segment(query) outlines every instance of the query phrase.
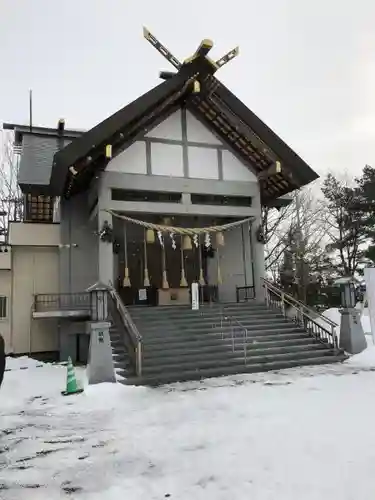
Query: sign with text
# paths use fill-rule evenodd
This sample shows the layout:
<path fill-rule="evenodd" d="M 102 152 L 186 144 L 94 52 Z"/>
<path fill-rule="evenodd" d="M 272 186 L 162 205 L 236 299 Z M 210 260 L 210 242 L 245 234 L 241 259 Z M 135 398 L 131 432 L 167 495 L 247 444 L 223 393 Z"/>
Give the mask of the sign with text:
<path fill-rule="evenodd" d="M 191 296 L 192 306 L 192 310 L 199 310 L 199 288 L 198 283 L 193 282 L 191 286 Z"/>

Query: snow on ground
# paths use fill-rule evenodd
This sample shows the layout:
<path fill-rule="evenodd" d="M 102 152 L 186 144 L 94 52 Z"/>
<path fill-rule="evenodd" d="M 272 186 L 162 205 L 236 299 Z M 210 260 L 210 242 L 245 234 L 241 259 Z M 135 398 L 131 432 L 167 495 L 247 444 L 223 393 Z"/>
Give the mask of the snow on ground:
<path fill-rule="evenodd" d="M 0 499 L 5 500 L 52 500 L 64 498 L 98 500 L 152 500 L 168 498 L 182 500 L 243 500 L 249 498 L 260 500 L 372 500 L 374 488 L 375 438 L 374 421 L 375 405 L 375 347 L 371 344 L 366 351 L 343 364 L 303 368 L 270 373 L 228 377 L 168 386 L 156 389 L 128 387 L 118 384 L 105 384 L 87 388 L 82 395 L 63 397 L 60 393 L 65 387 L 66 369 L 61 366 L 38 363 L 26 358 L 8 359 L 4 382 L 0 392 Z M 78 370 L 78 376 L 83 380 L 83 372 Z"/>

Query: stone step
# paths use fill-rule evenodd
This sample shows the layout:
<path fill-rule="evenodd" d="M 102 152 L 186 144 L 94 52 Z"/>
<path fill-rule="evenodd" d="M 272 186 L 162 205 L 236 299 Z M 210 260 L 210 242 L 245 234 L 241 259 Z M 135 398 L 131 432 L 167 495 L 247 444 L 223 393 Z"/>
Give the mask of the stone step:
<path fill-rule="evenodd" d="M 145 369 L 154 366 L 158 366 L 163 367 L 172 363 L 174 364 L 186 362 L 196 365 L 201 361 L 203 362 L 213 360 L 219 365 L 224 361 L 239 358 L 244 359 L 245 353 L 244 348 L 237 348 L 233 351 L 231 346 L 226 346 L 225 350 L 218 351 L 218 350 L 205 351 L 189 350 L 184 350 L 177 352 L 166 351 L 162 353 L 151 353 L 145 354 L 143 362 Z M 308 344 L 306 345 L 292 345 L 275 347 L 263 348 L 248 346 L 246 352 L 247 361 L 254 357 L 263 357 L 267 358 L 279 354 L 286 354 L 301 353 L 306 354 L 307 351 L 325 351 L 324 356 L 328 349 L 322 344 Z"/>
<path fill-rule="evenodd" d="M 267 312 L 280 312 L 277 310 L 271 310 L 264 306 L 259 306 L 255 307 L 233 307 L 222 309 L 224 308 L 208 308 L 197 310 L 199 311 L 188 309 L 163 311 L 162 308 L 158 307 L 144 309 L 140 311 L 134 311 L 128 308 L 128 310 L 133 319 L 152 318 L 156 317 L 169 318 L 176 318 L 180 317 L 187 318 L 203 315 L 220 315 L 221 311 L 231 315 L 244 314 L 251 314 Z"/>
<path fill-rule="evenodd" d="M 162 343 L 168 343 L 182 341 L 205 340 L 212 339 L 216 339 L 220 340 L 225 339 L 232 339 L 232 335 L 231 330 L 221 331 L 220 329 L 200 330 L 175 331 L 172 335 L 171 332 L 154 332 L 151 334 L 148 332 L 141 332 L 142 334 L 143 343 L 147 345 Z M 302 333 L 306 334 L 303 329 L 289 325 L 274 325 L 257 325 L 256 328 L 247 330 L 247 340 L 262 336 Z M 245 338 L 243 330 L 237 330 L 233 336 L 237 339 Z"/>
<path fill-rule="evenodd" d="M 166 363 L 150 366 L 146 363 L 143 367 L 143 374 L 148 375 L 188 370 L 223 367 L 222 368 L 229 366 L 241 366 L 245 364 L 244 356 L 239 353 L 238 357 L 222 359 L 219 361 L 216 359 L 205 359 L 193 360 L 189 359 L 185 361 Z M 328 357 L 333 355 L 331 351 L 327 350 L 315 349 L 317 350 L 310 350 L 307 352 L 288 352 L 280 354 L 273 354 L 269 356 L 265 355 L 255 355 L 248 358 L 249 363 L 256 363 L 261 364 L 274 361 L 297 360 L 307 357 L 311 359 L 315 357 Z"/>
<path fill-rule="evenodd" d="M 110 338 L 111 345 L 112 347 L 125 348 L 125 345 L 123 339 L 121 338 L 122 337 L 114 339 Z"/>
<path fill-rule="evenodd" d="M 133 321 L 138 325 L 150 325 L 151 323 L 155 325 L 159 324 L 170 323 L 177 325 L 207 323 L 218 323 L 226 321 L 229 322 L 229 320 L 242 322 L 246 320 L 252 321 L 261 320 L 266 318 L 285 319 L 281 313 L 272 311 L 273 312 L 266 311 L 262 312 L 256 312 L 252 314 L 247 313 L 237 314 L 234 316 L 228 315 L 221 317 L 220 314 L 203 314 L 187 316 L 177 316 L 172 318 L 168 316 L 156 315 L 151 317 L 135 318 L 132 317 Z"/>
<path fill-rule="evenodd" d="M 111 343 L 116 371 L 127 378 L 127 383 L 150 385 L 237 373 L 262 371 L 306 364 L 318 364 L 340 360 L 329 346 L 319 343 L 293 322 L 284 318 L 278 310 L 270 310 L 264 305 L 255 302 L 251 304 L 226 304 L 223 312 L 223 304 L 215 304 L 203 307 L 198 311 L 192 311 L 190 306 L 170 306 L 154 307 L 130 306 L 128 310 L 142 337 L 143 375 L 140 379 L 132 376 L 134 369 L 131 365 L 131 357 L 127 354 L 121 325 L 118 321 L 111 327 Z M 241 322 L 233 329 L 228 321 L 220 322 L 224 314 Z M 246 343 L 246 365 L 245 362 L 245 341 Z M 247 330 L 246 337 L 243 328 Z"/>
<path fill-rule="evenodd" d="M 122 352 L 116 352 L 112 350 L 112 356 L 114 361 L 119 362 L 128 362 L 130 361 L 130 357 L 128 353 L 124 351 Z"/>
<path fill-rule="evenodd" d="M 143 343 L 142 346 L 144 352 L 154 352 L 170 350 L 196 349 L 217 347 L 226 346 L 232 346 L 232 339 L 216 339 L 210 338 L 208 339 L 204 339 L 182 340 L 171 342 L 159 343 L 153 344 Z M 243 339 L 235 339 L 235 346 L 242 347 L 244 343 Z M 305 337 L 295 336 L 293 337 L 293 341 L 297 339 L 305 338 Z M 256 342 L 259 338 L 259 341 L 263 342 L 263 338 L 257 337 L 255 340 Z M 269 339 L 269 336 L 264 338 Z M 289 337 L 288 340 L 292 340 Z"/>
<path fill-rule="evenodd" d="M 171 353 L 185 351 L 198 352 L 205 351 L 209 352 L 216 349 L 219 351 L 232 349 L 232 342 L 228 339 L 224 339 L 219 342 L 215 341 L 177 342 L 171 344 L 155 345 L 143 344 L 143 352 L 144 356 L 148 356 L 148 354 L 155 355 L 166 352 Z M 255 339 L 260 348 L 277 347 L 283 347 L 289 345 L 310 345 L 317 344 L 313 339 L 305 334 L 289 334 L 291 335 L 263 336 Z M 235 348 L 243 348 L 244 343 L 239 340 L 235 342 Z"/>
<path fill-rule="evenodd" d="M 191 304 L 176 304 L 172 305 L 145 306 L 141 305 L 130 305 L 126 306 L 129 312 L 135 314 L 143 311 L 147 311 L 158 310 L 164 312 L 185 311 L 189 311 L 196 312 L 191 309 Z M 200 310 L 212 309 L 235 308 L 233 309 L 240 308 L 267 307 L 264 302 L 250 301 L 245 302 L 215 302 L 200 304 Z"/>
<path fill-rule="evenodd" d="M 206 369 L 198 369 L 179 371 L 162 374 L 137 377 L 132 377 L 128 376 L 122 383 L 126 385 L 141 385 L 156 386 L 173 383 L 180 382 L 198 380 L 215 377 L 224 377 L 229 375 L 275 371 L 302 366 L 309 366 L 333 363 L 343 361 L 347 358 L 344 355 L 327 357 L 328 356 L 299 359 L 271 361 L 263 363 L 255 363 L 239 366 L 218 367 Z"/>
<path fill-rule="evenodd" d="M 232 331 L 232 327 L 229 326 L 221 328 L 220 325 L 181 325 L 177 326 L 170 324 L 168 324 L 157 327 L 149 327 L 137 328 L 143 338 L 166 337 L 170 337 L 182 335 L 192 335 L 201 333 L 203 334 L 211 332 L 211 333 L 230 332 Z M 265 320 L 261 322 L 246 322 L 239 326 L 233 327 L 234 331 L 238 332 L 246 328 L 249 333 L 256 331 L 273 329 L 281 331 L 299 328 L 297 324 L 281 321 L 269 321 Z"/>

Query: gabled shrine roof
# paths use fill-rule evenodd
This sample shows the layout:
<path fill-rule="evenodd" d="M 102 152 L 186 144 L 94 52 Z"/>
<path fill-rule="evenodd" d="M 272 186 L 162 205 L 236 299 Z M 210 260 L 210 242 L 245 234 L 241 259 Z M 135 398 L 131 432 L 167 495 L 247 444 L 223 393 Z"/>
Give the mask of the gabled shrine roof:
<path fill-rule="evenodd" d="M 49 187 L 51 194 L 69 197 L 88 188 L 91 180 L 99 171 L 104 170 L 108 161 L 106 157 L 106 146 L 111 144 L 113 157 L 125 149 L 181 106 L 185 106 L 194 116 L 211 130 L 250 169 L 257 175 L 260 183 L 263 203 L 268 203 L 301 187 L 318 178 L 318 174 L 223 84 L 213 75 L 216 69 L 210 60 L 201 54 L 183 63 L 174 75 L 115 113 L 94 127 L 73 140 L 54 155 Z"/>

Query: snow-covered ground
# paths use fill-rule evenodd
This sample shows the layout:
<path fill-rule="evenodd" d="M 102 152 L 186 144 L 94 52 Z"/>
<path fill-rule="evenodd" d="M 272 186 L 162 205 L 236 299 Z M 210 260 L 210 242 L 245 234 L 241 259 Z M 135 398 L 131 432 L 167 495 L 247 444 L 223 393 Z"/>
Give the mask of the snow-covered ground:
<path fill-rule="evenodd" d="M 60 393 L 65 387 L 66 369 L 61 366 L 38 363 L 26 358 L 8 359 L 4 382 L 0 392 L 0 499 L 5 500 L 52 500 L 64 498 L 98 500 L 152 500 L 168 498 L 182 500 L 352 500 L 373 500 L 375 485 L 374 472 L 375 454 L 375 348 L 368 336 L 370 345 L 365 352 L 352 358 L 343 364 L 296 369 L 273 373 L 228 377 L 199 382 L 172 385 L 157 389 L 139 388 L 105 384 L 87 388 L 82 395 L 63 397 Z M 78 369 L 77 374 L 82 381 L 85 373 Z"/>

